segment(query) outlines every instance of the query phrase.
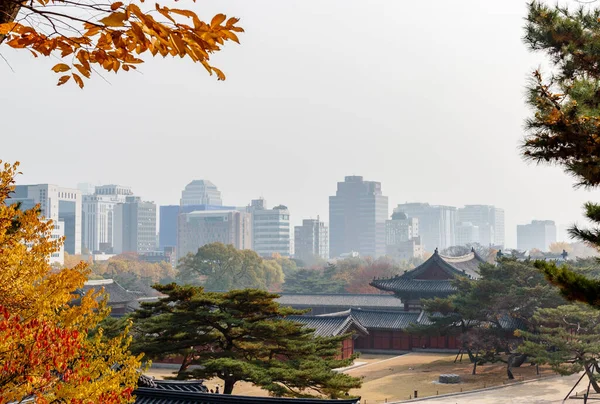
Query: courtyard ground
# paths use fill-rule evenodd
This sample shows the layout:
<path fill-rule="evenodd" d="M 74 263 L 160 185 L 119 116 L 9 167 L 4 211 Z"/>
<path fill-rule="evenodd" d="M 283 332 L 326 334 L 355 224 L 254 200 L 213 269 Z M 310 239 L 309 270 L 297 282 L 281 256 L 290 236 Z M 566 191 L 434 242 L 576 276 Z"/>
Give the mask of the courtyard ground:
<path fill-rule="evenodd" d="M 471 375 L 472 367 L 465 355 L 461 363 L 454 363 L 455 354 L 443 354 L 412 352 L 401 356 L 379 355 L 363 355 L 356 361 L 365 363 L 358 367 L 349 369 L 344 373 L 363 378 L 363 386 L 359 389 L 350 392 L 354 395 L 361 396 L 363 404 L 370 404 L 399 401 L 413 398 L 414 391 L 417 390 L 419 398 L 502 385 L 508 383 L 505 364 L 499 364 L 478 366 L 476 375 Z M 233 393 L 240 395 L 259 396 L 267 396 L 266 392 L 249 383 L 237 382 Z M 513 373 L 517 381 L 534 379 L 538 378 L 535 367 L 526 364 L 519 368 L 514 368 Z M 461 376 L 462 382 L 457 385 L 444 385 L 436 383 L 439 375 L 445 373 L 455 373 Z M 158 368 L 154 367 L 146 373 L 160 379 L 172 375 L 173 369 Z M 215 389 L 218 384 L 222 391 L 222 382 L 218 379 L 213 379 L 205 382 L 209 389 Z M 549 369 L 541 368 L 540 372 L 542 376 L 553 375 Z M 458 401 L 447 401 L 453 403 Z"/>
<path fill-rule="evenodd" d="M 362 402 L 368 404 L 405 400 L 414 397 L 414 390 L 418 391 L 418 397 L 425 397 L 484 388 L 511 383 L 507 380 L 506 365 L 501 363 L 490 365 L 478 366 L 476 375 L 471 375 L 472 365 L 465 356 L 462 362 L 454 363 L 455 354 L 441 354 L 413 352 L 408 354 L 385 360 L 378 361 L 347 371 L 350 375 L 363 378 L 363 387 L 350 393 L 362 396 Z M 513 373 L 516 381 L 535 379 L 544 376 L 548 376 L 553 374 L 548 368 L 540 368 L 541 376 L 537 376 L 535 367 L 525 363 L 522 368 L 513 368 Z M 451 373 L 460 375 L 462 382 L 456 385 L 448 385 L 436 383 L 440 374 Z M 361 357 L 361 362 L 366 359 Z"/>
<path fill-rule="evenodd" d="M 516 384 L 502 388 L 461 394 L 453 396 L 419 400 L 411 400 L 402 403 L 443 404 L 495 404 L 499 403 L 514 404 L 556 404 L 563 403 L 563 399 L 577 381 L 580 375 L 573 375 L 564 377 L 557 376 L 543 379 L 522 384 Z M 582 402 L 581 397 L 587 385 L 577 389 L 580 399 L 566 401 L 567 404 L 571 402 L 573 403 Z"/>

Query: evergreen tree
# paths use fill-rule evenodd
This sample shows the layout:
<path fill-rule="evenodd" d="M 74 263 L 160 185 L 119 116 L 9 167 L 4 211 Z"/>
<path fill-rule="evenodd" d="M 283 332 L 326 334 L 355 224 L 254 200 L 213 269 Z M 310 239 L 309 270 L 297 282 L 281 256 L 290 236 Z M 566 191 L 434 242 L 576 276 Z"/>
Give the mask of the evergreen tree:
<path fill-rule="evenodd" d="M 218 377 L 224 381 L 224 394 L 231 394 L 237 381 L 247 381 L 261 387 L 274 395 L 299 397 L 317 394 L 334 398 L 341 397 L 351 389 L 361 386 L 360 380 L 332 370 L 350 364 L 354 358 L 343 360 L 337 359 L 341 352 L 341 343 L 348 335 L 336 337 L 315 337 L 313 331 L 296 322 L 286 320 L 286 316 L 300 314 L 304 312 L 279 306 L 274 300 L 278 295 L 258 290 L 236 290 L 225 293 L 205 292 L 200 288 L 189 286 L 183 287 L 172 284 L 156 288 L 169 297 L 158 302 L 142 304 L 142 308 L 134 314 L 135 343 L 133 349 L 143 353 L 152 358 L 162 358 L 172 355 L 184 355 L 184 363 L 176 376 L 181 379 Z M 189 365 L 200 365 L 198 369 L 190 370 Z"/>
<path fill-rule="evenodd" d="M 576 179 L 576 185 L 594 188 L 600 184 L 600 70 L 600 9 L 588 9 L 583 6 L 575 11 L 557 6 L 552 7 L 533 1 L 529 6 L 524 40 L 532 50 L 546 52 L 554 68 L 553 76 L 545 80 L 539 71 L 534 72 L 529 91 L 529 104 L 535 112 L 526 122 L 528 133 L 523 144 L 523 154 L 526 159 L 539 163 L 559 164 Z M 564 267 L 560 268 L 552 263 L 540 262 L 536 265 L 545 272 L 549 280 L 558 286 L 567 298 L 583 301 L 600 309 L 600 281 L 589 279 Z M 586 229 L 575 226 L 570 229 L 571 236 L 595 247 L 600 248 L 600 205 L 590 202 L 585 205 L 585 215 L 594 224 L 594 228 Z"/>
<path fill-rule="evenodd" d="M 531 356 L 537 364 L 550 364 L 553 370 L 562 375 L 568 375 L 585 371 L 595 391 L 600 394 L 600 386 L 596 378 L 600 364 L 600 312 L 584 305 L 577 303 L 554 308 L 540 309 L 533 315 L 533 322 L 538 325 L 538 333 L 524 332 L 520 334 L 526 339 L 519 350 Z"/>
<path fill-rule="evenodd" d="M 539 307 L 555 307 L 564 302 L 560 297 L 556 289 L 546 282 L 543 275 L 529 262 L 520 262 L 513 258 L 501 258 L 496 265 L 484 264 L 480 266 L 480 279 L 474 280 L 459 278 L 454 282 L 458 293 L 447 298 L 439 298 L 423 301 L 425 311 L 429 314 L 432 325 L 425 326 L 412 326 L 412 332 L 430 334 L 455 335 L 460 339 L 463 351 L 467 353 L 474 366 L 473 375 L 478 365 L 488 362 L 504 361 L 503 354 L 512 355 L 516 353 L 515 341 L 512 337 L 511 329 L 516 327 L 529 331 L 536 330 L 530 319 Z M 526 358 L 510 356 L 508 362 L 507 377 L 512 378 L 511 368 Z"/>

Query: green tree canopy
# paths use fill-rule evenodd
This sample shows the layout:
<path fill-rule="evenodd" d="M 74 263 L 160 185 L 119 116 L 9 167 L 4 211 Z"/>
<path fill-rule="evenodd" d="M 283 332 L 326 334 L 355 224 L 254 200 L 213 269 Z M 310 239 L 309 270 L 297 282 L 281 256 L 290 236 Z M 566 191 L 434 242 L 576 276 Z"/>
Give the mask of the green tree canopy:
<path fill-rule="evenodd" d="M 274 300 L 278 295 L 258 290 L 234 290 L 226 293 L 204 292 L 201 287 L 171 285 L 157 287 L 168 297 L 158 302 L 146 303 L 133 315 L 135 336 L 133 350 L 144 353 L 151 358 L 162 358 L 172 355 L 183 355 L 184 361 L 178 373 L 178 379 L 220 377 L 224 383 L 224 393 L 231 394 L 236 383 L 243 380 L 259 386 L 277 396 L 291 396 L 295 397 L 319 395 L 335 398 L 342 396 L 351 389 L 361 386 L 360 380 L 332 370 L 350 364 L 352 359 L 341 360 L 337 359 L 341 352 L 341 343 L 348 335 L 336 337 L 315 337 L 312 331 L 293 321 L 286 320 L 286 316 L 301 314 L 301 311 L 279 306 Z M 190 370 L 189 365 L 202 365 L 196 369 Z"/>
<path fill-rule="evenodd" d="M 543 275 L 529 262 L 520 262 L 513 258 L 502 258 L 496 264 L 484 264 L 480 266 L 480 279 L 474 280 L 459 278 L 454 283 L 457 288 L 457 293 L 447 298 L 439 298 L 423 301 L 424 308 L 430 317 L 432 325 L 412 327 L 412 333 L 432 333 L 456 335 L 460 338 L 463 349 L 469 356 L 475 367 L 485 362 L 503 360 L 499 354 L 514 354 L 517 348 L 512 341 L 512 329 L 516 327 L 530 331 L 535 330 L 531 320 L 538 307 L 555 307 L 565 302 L 560 298 L 557 290 L 545 280 Z M 509 378 L 513 376 L 508 368 Z"/>
<path fill-rule="evenodd" d="M 181 260 L 178 269 L 178 280 L 182 283 L 197 285 L 203 285 L 207 290 L 218 291 L 246 288 L 271 289 L 283 283 L 284 277 L 281 265 L 275 260 L 264 260 L 252 250 L 238 250 L 233 246 L 220 243 L 212 243 L 200 247 L 196 254 L 189 254 Z"/>
<path fill-rule="evenodd" d="M 337 272 L 337 268 L 334 264 L 329 264 L 323 269 L 301 269 L 286 277 L 283 287 L 283 291 L 287 293 L 313 293 L 329 294 L 344 293 L 345 283 L 334 278 Z"/>
<path fill-rule="evenodd" d="M 577 186 L 596 187 L 600 184 L 600 51 L 600 10 L 581 7 L 574 11 L 564 7 L 550 6 L 534 1 L 529 6 L 524 40 L 531 50 L 547 53 L 554 69 L 550 78 L 544 78 L 540 71 L 534 72 L 529 90 L 528 103 L 535 112 L 526 122 L 528 133 L 523 144 L 523 156 L 530 161 L 560 165 L 575 178 Z M 574 273 L 565 267 L 560 268 L 551 263 L 539 262 L 538 267 L 546 273 L 549 280 L 560 287 L 566 298 L 580 300 L 600 308 L 600 282 Z M 585 215 L 595 225 L 588 229 L 574 226 L 569 230 L 572 236 L 593 246 L 600 247 L 600 205 L 590 202 L 585 205 Z"/>
<path fill-rule="evenodd" d="M 584 305 L 576 303 L 552 308 L 541 309 L 536 312 L 532 319 L 537 326 L 537 332 L 522 332 L 525 341 L 519 350 L 529 355 L 539 364 L 550 364 L 553 370 L 562 375 L 568 375 L 585 371 L 595 391 L 600 394 L 600 389 L 596 377 L 599 369 L 600 351 L 600 312 Z M 596 370 L 596 375 L 592 374 Z"/>

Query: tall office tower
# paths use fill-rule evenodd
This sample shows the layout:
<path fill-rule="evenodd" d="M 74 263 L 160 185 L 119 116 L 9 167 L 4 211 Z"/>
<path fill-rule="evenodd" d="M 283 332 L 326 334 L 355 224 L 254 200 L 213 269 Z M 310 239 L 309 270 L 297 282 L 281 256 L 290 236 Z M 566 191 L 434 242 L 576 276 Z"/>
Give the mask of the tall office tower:
<path fill-rule="evenodd" d="M 425 251 L 433 252 L 437 247 L 440 250 L 456 245 L 456 215 L 457 207 L 438 205 L 430 205 L 427 203 L 407 203 L 399 204 L 393 211 L 405 213 L 409 217 L 418 219 L 419 227 L 419 233 L 423 247 Z"/>
<path fill-rule="evenodd" d="M 125 202 L 116 204 L 114 208 L 114 244 L 113 249 L 114 253 L 118 254 L 126 252 L 134 252 L 140 254 L 156 251 L 156 205 L 152 202 L 146 202 L 135 196 L 127 196 Z"/>
<path fill-rule="evenodd" d="M 275 254 L 279 254 L 283 257 L 289 257 L 291 252 L 290 215 L 288 208 L 282 205 L 278 205 L 271 209 L 267 209 L 265 199 L 261 199 L 253 200 L 247 209 L 252 215 L 252 226 L 253 236 L 252 240 L 253 250 L 263 257 L 271 257 Z"/>
<path fill-rule="evenodd" d="M 221 193 L 213 183 L 207 180 L 194 180 L 188 184 L 182 192 L 182 196 L 180 201 L 180 205 L 222 205 Z"/>
<path fill-rule="evenodd" d="M 505 219 L 504 210 L 491 205 L 465 205 L 465 208 L 458 208 L 458 222 L 471 223 L 479 228 L 479 239 L 478 243 L 484 246 L 496 246 L 503 247 L 505 240 Z"/>
<path fill-rule="evenodd" d="M 476 243 L 480 243 L 480 228 L 472 223 L 470 222 L 459 222 L 456 226 L 456 238 L 455 242 L 457 246 L 463 246 Z"/>
<path fill-rule="evenodd" d="M 40 203 L 41 214 L 44 218 L 52 220 L 58 228 L 54 229 L 65 236 L 64 251 L 70 254 L 81 254 L 81 250 L 82 242 L 81 238 L 82 220 L 81 212 L 82 206 L 82 200 L 81 191 L 77 189 L 65 188 L 50 184 L 37 184 L 33 185 L 17 185 L 8 202 L 10 203 L 21 202 L 23 209 L 30 208 Z"/>
<path fill-rule="evenodd" d="M 517 226 L 517 249 L 524 250 L 538 249 L 542 251 L 548 251 L 550 244 L 556 242 L 557 232 L 555 222 L 551 220 L 533 220 L 530 224 L 520 225 Z"/>
<path fill-rule="evenodd" d="M 398 260 L 409 260 L 415 257 L 421 257 L 423 252 L 419 235 L 419 223 L 417 218 L 409 218 L 405 213 L 399 212 L 393 212 L 391 219 L 386 221 L 386 255 Z"/>
<path fill-rule="evenodd" d="M 178 233 L 177 228 L 179 215 L 183 213 L 188 213 L 196 211 L 211 211 L 224 210 L 228 211 L 237 209 L 235 207 L 216 205 L 166 205 L 160 207 L 159 238 L 159 248 L 161 252 L 167 247 L 171 248 L 177 246 L 177 241 Z"/>
<path fill-rule="evenodd" d="M 394 212 L 391 217 L 391 220 L 386 220 L 386 245 L 394 245 L 398 243 L 410 240 L 419 236 L 419 222 L 417 218 L 409 218 L 405 213 L 399 212 Z"/>
<path fill-rule="evenodd" d="M 364 256 L 370 256 L 374 258 L 385 255 L 386 245 L 386 220 L 388 216 L 388 198 L 382 195 L 381 182 L 366 181 L 360 176 L 346 176 L 344 182 L 338 182 L 336 196 L 329 196 L 330 244 L 330 256 L 335 257 L 354 251 Z"/>
<path fill-rule="evenodd" d="M 82 235 L 83 247 L 91 253 L 96 252 L 112 252 L 114 244 L 114 208 L 116 204 L 125 202 L 126 198 L 133 195 L 130 187 L 111 184 L 95 187 L 95 192 L 91 195 L 84 195 L 82 206 Z"/>
<path fill-rule="evenodd" d="M 294 257 L 306 261 L 310 261 L 319 258 L 326 260 L 329 258 L 329 247 L 328 228 L 318 217 L 317 219 L 304 219 L 301 226 L 295 226 L 294 231 Z"/>
<path fill-rule="evenodd" d="M 187 213 L 180 213 L 178 217 L 178 227 L 177 254 L 180 259 L 190 253 L 195 254 L 198 249 L 204 245 L 217 242 L 233 245 L 236 249 L 251 249 L 252 245 L 252 217 L 250 213 L 230 210 L 208 210 L 204 211 L 195 211 Z"/>

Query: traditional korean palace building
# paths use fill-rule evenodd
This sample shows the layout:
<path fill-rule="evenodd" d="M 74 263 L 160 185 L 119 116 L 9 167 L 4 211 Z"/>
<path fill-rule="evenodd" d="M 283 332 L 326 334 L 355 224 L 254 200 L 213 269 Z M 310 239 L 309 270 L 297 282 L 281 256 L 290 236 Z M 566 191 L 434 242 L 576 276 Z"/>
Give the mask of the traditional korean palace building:
<path fill-rule="evenodd" d="M 469 254 L 458 257 L 445 257 L 436 250 L 433 255 L 425 262 L 416 268 L 396 277 L 384 279 L 374 279 L 370 285 L 384 292 L 393 293 L 389 295 L 338 295 L 338 297 L 318 299 L 311 295 L 282 295 L 279 303 L 296 308 L 311 308 L 315 312 L 325 314 L 295 317 L 293 321 L 299 321 L 316 330 L 316 335 L 340 335 L 345 332 L 331 333 L 340 324 L 348 325 L 348 329 L 356 330 L 353 339 L 344 342 L 343 357 L 351 354 L 355 349 L 364 352 L 427 350 L 454 351 L 460 348 L 455 335 L 419 336 L 409 334 L 407 330 L 412 325 L 426 325 L 431 324 L 429 316 L 421 310 L 420 300 L 438 297 L 446 297 L 457 291 L 451 282 L 458 277 L 473 279 L 479 279 L 479 265 L 486 262 L 473 249 Z M 346 310 L 332 312 L 331 307 L 339 308 L 346 305 Z M 515 327 L 513 323 L 506 321 L 507 330 Z"/>
<path fill-rule="evenodd" d="M 384 279 L 375 279 L 369 284 L 380 290 L 393 293 L 403 304 L 405 311 L 420 309 L 420 300 L 438 297 L 447 297 L 457 291 L 452 284 L 453 280 L 460 276 L 475 279 L 479 279 L 479 265 L 486 262 L 473 250 L 469 254 L 458 257 L 447 257 L 439 254 L 437 248 L 433 255 L 426 261 L 414 269 L 396 277 Z"/>

